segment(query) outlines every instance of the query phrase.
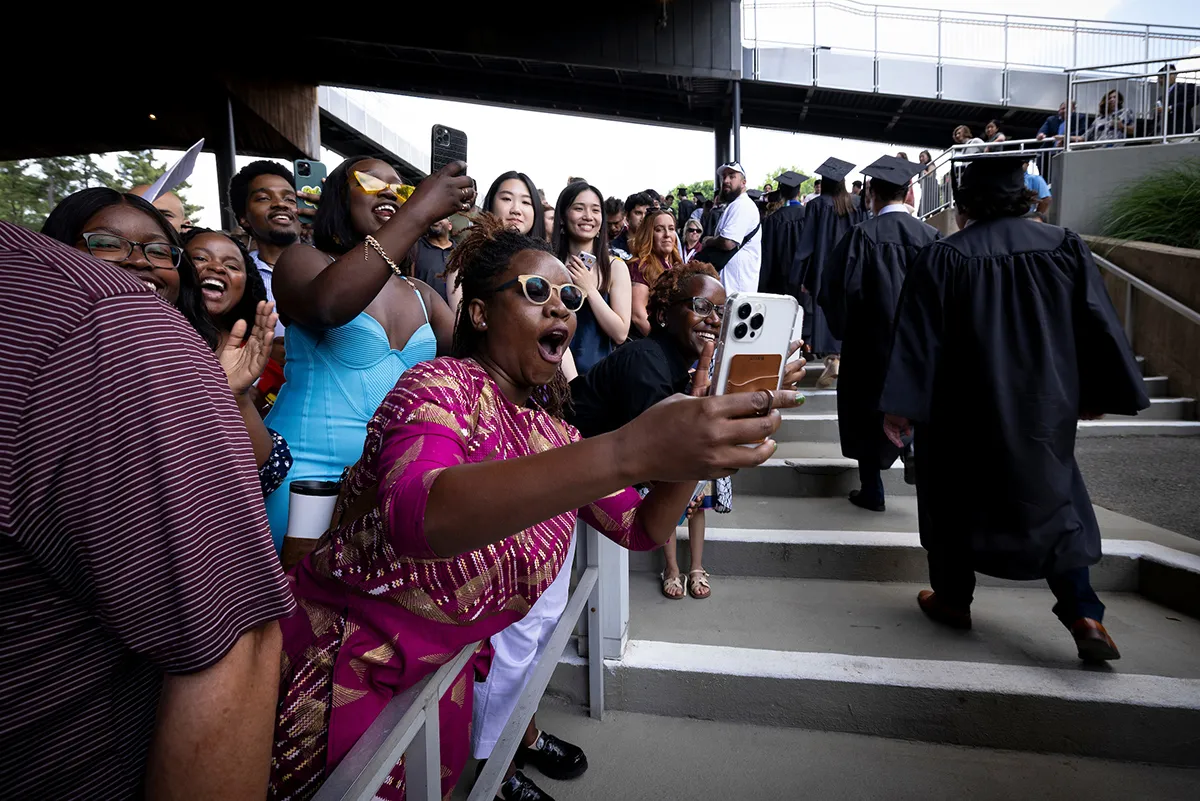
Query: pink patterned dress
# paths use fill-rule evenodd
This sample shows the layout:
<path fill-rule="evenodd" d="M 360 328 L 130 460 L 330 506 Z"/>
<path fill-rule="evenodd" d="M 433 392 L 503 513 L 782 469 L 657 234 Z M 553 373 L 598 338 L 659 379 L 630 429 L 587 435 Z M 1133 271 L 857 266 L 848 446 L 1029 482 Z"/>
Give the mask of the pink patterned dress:
<path fill-rule="evenodd" d="M 481 366 L 470 360 L 442 358 L 411 367 L 387 396 L 369 424 L 363 455 L 345 480 L 331 530 L 289 577 L 301 611 L 282 622 L 284 653 L 270 787 L 271 799 L 308 799 L 393 697 L 452 659 L 464 645 L 487 638 L 524 616 L 563 566 L 577 514 L 565 513 L 482 549 L 451 558 L 436 557 L 425 540 L 423 521 L 430 488 L 442 470 L 459 464 L 519 458 L 569 444 L 581 438 L 574 428 L 542 411 L 512 405 Z M 440 703 L 442 790 L 448 797 L 468 759 L 474 676 L 485 676 L 491 652 L 485 641 Z M 578 511 L 588 523 L 626 548 L 648 550 L 657 547 L 639 523 L 637 491 L 629 487 Z M 406 796 L 402 762 L 376 797 L 401 800 Z M 374 502 L 357 500 L 366 493 L 375 493 Z M 371 510 L 356 517 L 347 510 Z"/>

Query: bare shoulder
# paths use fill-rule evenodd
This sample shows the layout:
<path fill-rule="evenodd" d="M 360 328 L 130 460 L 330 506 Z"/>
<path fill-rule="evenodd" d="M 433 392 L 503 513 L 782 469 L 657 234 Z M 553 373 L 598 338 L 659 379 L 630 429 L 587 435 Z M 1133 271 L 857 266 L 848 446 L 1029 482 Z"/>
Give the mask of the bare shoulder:
<path fill-rule="evenodd" d="M 313 277 L 334 261 L 334 257 L 312 246 L 300 243 L 296 243 L 288 247 L 280 256 L 275 268 L 275 274 L 280 277 L 289 276 Z"/>

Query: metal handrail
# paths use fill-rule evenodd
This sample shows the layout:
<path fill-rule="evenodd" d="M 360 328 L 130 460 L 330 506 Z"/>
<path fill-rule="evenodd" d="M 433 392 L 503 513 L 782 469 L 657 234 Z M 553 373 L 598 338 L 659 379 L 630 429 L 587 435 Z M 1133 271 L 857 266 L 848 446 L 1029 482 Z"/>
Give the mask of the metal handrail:
<path fill-rule="evenodd" d="M 1119 67 L 1138 66 L 1153 64 L 1161 65 L 1165 62 L 1171 62 L 1191 60 L 1196 59 L 1197 55 L 1185 55 L 1175 59 L 1166 59 L 1158 58 L 1098 66 L 1078 67 L 1066 68 L 1063 72 L 1096 72 L 1107 70 L 1115 69 Z M 1177 70 L 1180 71 L 1189 71 L 1187 70 Z"/>
<path fill-rule="evenodd" d="M 991 148 L 998 152 L 1015 149 L 1019 152 L 1029 152 L 1031 158 L 1059 153 L 1064 150 L 1064 146 L 1046 143 L 1054 141 L 1048 137 L 1043 139 L 1030 139 L 1008 140 L 994 143 L 956 144 L 947 149 L 931 160 L 922 172 L 932 170 L 939 187 L 941 182 L 938 170 L 945 167 L 958 152 L 983 152 L 985 148 Z M 919 215 L 919 219 L 927 219 L 951 206 L 953 199 L 947 198 L 936 206 Z M 918 175 L 914 180 L 919 182 L 922 176 Z"/>
<path fill-rule="evenodd" d="M 1128 341 L 1132 344 L 1133 340 L 1134 315 L 1133 294 L 1134 290 L 1139 291 L 1195 324 L 1200 325 L 1200 313 L 1101 256 L 1092 251 L 1092 256 L 1099 266 L 1126 282 L 1124 329 Z"/>
<path fill-rule="evenodd" d="M 440 731 L 438 704 L 478 647 L 478 642 L 465 646 L 454 659 L 417 684 L 393 698 L 322 785 L 312 801 L 370 801 L 403 754 L 405 758 L 407 797 L 415 801 L 437 801 L 441 798 Z M 587 627 L 590 717 L 603 718 L 604 696 L 603 635 L 603 590 L 600 578 L 601 545 L 599 532 L 579 521 L 576 527 L 576 538 L 585 540 L 586 565 L 554 630 L 469 797 L 469 801 L 488 801 L 495 798 L 527 727 L 565 649 L 586 609 Z M 564 564 L 561 569 L 571 571 L 571 565 Z"/>

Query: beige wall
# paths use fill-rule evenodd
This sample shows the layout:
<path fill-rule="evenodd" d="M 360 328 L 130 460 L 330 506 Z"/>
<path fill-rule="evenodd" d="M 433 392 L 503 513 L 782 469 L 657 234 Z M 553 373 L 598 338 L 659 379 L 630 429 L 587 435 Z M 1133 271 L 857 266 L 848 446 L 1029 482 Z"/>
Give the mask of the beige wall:
<path fill-rule="evenodd" d="M 1169 378 L 1172 395 L 1200 398 L 1200 326 L 1136 290 L 1133 295 L 1133 348 L 1147 360 L 1147 374 L 1165 375 Z M 1084 236 L 1093 251 L 1192 309 L 1200 310 L 1200 251 L 1136 242 L 1124 242 L 1100 237 Z M 1123 325 L 1126 305 L 1126 282 L 1105 271 L 1105 282 Z"/>

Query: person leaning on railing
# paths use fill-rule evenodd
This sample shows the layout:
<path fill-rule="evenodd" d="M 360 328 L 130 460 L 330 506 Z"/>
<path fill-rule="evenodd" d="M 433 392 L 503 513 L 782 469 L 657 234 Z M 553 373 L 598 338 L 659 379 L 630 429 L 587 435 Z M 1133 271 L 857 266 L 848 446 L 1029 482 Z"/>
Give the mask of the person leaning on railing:
<path fill-rule="evenodd" d="M 568 390 L 559 367 L 585 296 L 544 242 L 510 230 L 493 216 L 484 214 L 455 252 L 453 264 L 463 296 L 451 356 L 422 363 L 405 372 L 369 424 L 363 456 L 345 478 L 330 530 L 292 574 L 302 612 L 283 622 L 285 662 L 272 768 L 271 798 L 308 799 L 392 698 L 452 659 L 461 648 L 494 634 L 524 616 L 562 569 L 577 516 L 627 548 L 652 549 L 666 542 L 684 512 L 696 481 L 728 475 L 736 468 L 762 464 L 777 448 L 770 439 L 751 449 L 737 444 L 761 441 L 777 429 L 781 416 L 770 408 L 796 405 L 795 391 L 706 398 L 671 397 L 612 434 L 584 440 L 562 418 Z M 452 790 L 467 760 L 474 673 L 485 673 L 490 649 L 485 642 L 440 702 L 442 793 Z M 376 797 L 405 798 L 402 763 Z M 641 499 L 633 484 L 664 481 Z"/>

